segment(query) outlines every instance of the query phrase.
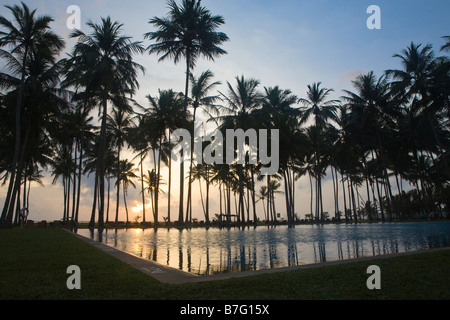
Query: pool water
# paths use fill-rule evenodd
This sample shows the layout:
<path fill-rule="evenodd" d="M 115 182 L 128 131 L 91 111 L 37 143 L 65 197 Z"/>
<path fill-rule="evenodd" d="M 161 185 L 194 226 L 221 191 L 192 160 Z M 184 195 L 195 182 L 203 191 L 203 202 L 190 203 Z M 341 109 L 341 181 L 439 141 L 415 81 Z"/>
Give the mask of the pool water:
<path fill-rule="evenodd" d="M 438 222 L 379 223 L 371 224 L 344 224 L 281 226 L 271 227 L 254 227 L 221 229 L 217 228 L 167 229 L 125 229 L 105 230 L 101 233 L 96 230 L 79 229 L 76 233 L 128 253 L 187 272 L 205 276 L 222 273 L 275 268 L 358 258 L 440 247 L 450 246 L 450 221 Z"/>

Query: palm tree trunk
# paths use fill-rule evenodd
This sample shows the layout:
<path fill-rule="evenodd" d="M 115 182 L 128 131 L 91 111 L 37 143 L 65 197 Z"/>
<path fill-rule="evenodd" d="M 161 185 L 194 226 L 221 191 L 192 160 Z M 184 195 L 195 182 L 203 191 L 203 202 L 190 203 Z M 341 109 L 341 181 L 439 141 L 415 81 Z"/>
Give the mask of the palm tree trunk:
<path fill-rule="evenodd" d="M 309 175 L 310 187 L 310 218 L 313 219 L 313 188 L 312 176 L 310 172 L 307 174 Z"/>
<path fill-rule="evenodd" d="M 382 221 L 385 221 L 384 209 L 383 207 L 382 198 L 380 192 L 378 180 L 375 177 L 376 181 L 375 179 L 377 191 L 379 201 L 380 211 L 381 213 Z"/>
<path fill-rule="evenodd" d="M 188 97 L 189 93 L 189 84 L 190 72 L 191 58 L 189 50 L 187 50 L 186 55 L 186 72 L 185 95 L 184 100 L 183 123 L 183 127 L 186 128 L 187 118 Z M 183 210 L 184 194 L 184 161 L 180 161 L 180 184 L 179 207 L 179 217 L 178 219 L 179 223 L 183 223 L 184 208 Z"/>
<path fill-rule="evenodd" d="M 376 202 L 376 198 L 375 193 L 373 179 L 369 178 L 370 187 L 372 191 L 372 196 L 374 208 L 373 214 L 377 220 L 379 219 L 377 206 Z"/>
<path fill-rule="evenodd" d="M 105 163 L 106 141 L 106 133 L 107 111 L 107 100 L 105 95 L 103 99 L 103 108 L 101 128 L 101 149 L 99 157 L 100 157 L 99 174 L 99 188 L 100 188 L 99 192 L 100 200 L 98 221 L 98 225 L 101 230 L 104 226 L 104 207 L 105 179 Z"/>
<path fill-rule="evenodd" d="M 26 153 L 28 146 L 30 131 L 30 126 L 27 126 L 27 129 L 25 135 L 21 153 L 20 154 L 14 185 L 13 192 L 11 200 L 11 204 L 8 210 L 8 213 L 6 217 L 6 226 L 11 226 L 12 222 L 17 193 L 20 188 L 21 184 L 22 174 L 24 168 Z M 2 224 L 0 221 L 0 226 Z"/>
<path fill-rule="evenodd" d="M 190 167 L 189 171 L 188 190 L 188 199 L 187 203 L 186 222 L 193 220 L 192 219 L 192 179 L 193 159 L 193 154 L 194 148 L 191 148 L 190 157 Z M 197 108 L 194 108 L 193 121 L 194 125 L 193 132 L 195 132 L 195 121 Z M 195 136 L 193 137 L 192 138 L 191 145 L 194 145 Z"/>
<path fill-rule="evenodd" d="M 242 218 L 241 222 L 244 223 L 245 223 L 244 201 L 243 197 L 244 195 L 243 184 L 244 180 L 243 182 L 244 177 L 243 176 L 243 170 L 242 166 L 240 166 L 238 167 L 239 177 L 239 211 L 241 214 L 241 218 Z"/>
<path fill-rule="evenodd" d="M 115 223 L 118 223 L 119 210 L 120 200 L 120 186 L 121 180 L 120 178 L 121 174 L 120 169 L 121 171 L 120 164 L 120 146 L 118 147 L 117 162 L 117 170 L 116 174 L 117 180 L 117 184 L 116 189 L 117 187 L 116 194 L 116 212 Z"/>
<path fill-rule="evenodd" d="M 256 226 L 257 220 L 256 203 L 256 197 L 255 186 L 254 173 L 254 169 L 252 165 L 251 170 L 251 174 L 252 194 L 252 199 L 253 213 L 253 217 L 254 223 Z"/>
<path fill-rule="evenodd" d="M 67 221 L 66 212 L 67 193 L 66 181 L 65 177 L 64 179 L 63 177 L 63 200 L 64 198 L 63 205 L 63 221 L 65 222 Z"/>
<path fill-rule="evenodd" d="M 110 186 L 111 178 L 110 174 L 109 174 L 107 179 L 108 183 L 107 201 L 106 218 L 105 222 L 108 224 L 109 220 L 110 198 Z"/>
<path fill-rule="evenodd" d="M 319 196 L 320 202 L 319 200 L 320 210 L 320 214 L 321 220 L 324 220 L 323 202 L 322 189 L 322 185 L 321 181 L 322 181 L 321 177 L 319 177 Z"/>
<path fill-rule="evenodd" d="M 80 153 L 78 169 L 78 182 L 77 199 L 75 215 L 75 222 L 78 223 L 79 217 L 79 209 L 81 194 L 81 188 L 82 170 L 83 152 L 84 152 L 83 148 L 83 144 L 84 130 L 84 125 L 83 123 L 82 136 L 80 143 Z"/>
<path fill-rule="evenodd" d="M 116 200 L 116 209 L 115 222 L 117 225 L 119 218 L 119 209 L 120 193 L 120 181 L 117 181 Z"/>
<path fill-rule="evenodd" d="M 141 191 L 142 195 L 143 211 L 143 223 L 147 222 L 146 221 L 145 203 L 144 183 L 143 163 L 143 156 L 141 152 L 140 157 L 140 162 L 141 180 Z M 170 199 L 170 196 L 169 197 Z"/>
<path fill-rule="evenodd" d="M 93 203 L 91 215 L 89 226 L 90 229 L 94 228 L 95 224 L 95 218 L 97 199 L 98 181 L 98 174 L 96 170 L 95 177 L 94 192 L 93 199 Z"/>
<path fill-rule="evenodd" d="M 339 186 L 338 171 L 336 167 L 335 169 L 336 187 L 336 202 L 337 214 L 336 218 L 340 219 L 339 206 Z"/>
<path fill-rule="evenodd" d="M 17 174 L 19 163 L 21 135 L 21 113 L 26 72 L 26 61 L 28 53 L 29 48 L 28 43 L 25 48 L 22 64 L 22 70 L 21 81 L 18 94 L 16 106 L 15 130 L 15 146 L 10 178 L 8 190 L 4 206 L 0 220 L 0 228 L 5 227 L 9 227 L 8 218 L 9 212 L 13 212 L 9 207 L 14 207 L 15 199 L 15 193 L 17 193 L 17 189 L 14 187 L 16 184 L 15 178 Z"/>
<path fill-rule="evenodd" d="M 344 205 L 344 216 L 346 221 L 348 220 L 347 215 L 347 205 L 346 200 L 345 185 L 343 173 L 341 171 L 341 177 L 343 193 Z"/>
<path fill-rule="evenodd" d="M 271 194 L 272 202 L 271 202 L 273 213 L 273 218 L 274 222 L 277 222 L 277 216 L 275 200 L 274 193 L 275 190 L 272 189 Z"/>
<path fill-rule="evenodd" d="M 30 196 L 31 184 L 31 180 L 29 180 L 28 183 L 28 187 L 26 199 L 26 203 L 25 207 L 29 209 L 30 209 L 30 201 L 29 203 Z"/>
<path fill-rule="evenodd" d="M 270 175 L 267 175 L 267 201 L 266 205 L 267 207 L 268 221 L 270 220 L 269 217 L 270 215 L 270 219 L 271 217 L 273 222 L 273 217 L 271 213 L 270 196 Z"/>
<path fill-rule="evenodd" d="M 123 191 L 123 195 L 124 203 L 126 214 L 126 223 L 128 226 L 129 222 L 129 218 L 127 205 L 126 200 L 126 191 L 125 184 L 122 184 Z"/>
<path fill-rule="evenodd" d="M 357 214 L 357 210 L 355 200 L 354 188 L 353 185 L 354 185 L 352 180 L 350 177 L 350 184 L 352 200 L 353 207 L 354 219 L 356 223 L 358 219 Z"/>
<path fill-rule="evenodd" d="M 289 191 L 288 179 L 286 174 L 286 170 L 283 170 L 283 176 L 285 191 L 285 195 L 286 209 L 287 213 L 288 223 L 291 224 L 292 220 L 292 216 L 289 196 L 290 198 Z"/>
<path fill-rule="evenodd" d="M 73 186 L 72 205 L 72 209 L 71 220 L 74 221 L 75 219 L 76 199 L 77 179 L 77 172 L 78 152 L 78 140 L 76 140 L 74 151 L 75 156 L 74 161 L 73 180 Z"/>
<path fill-rule="evenodd" d="M 172 156 L 170 156 L 169 159 L 169 172 L 168 191 L 168 223 L 172 222 L 171 221 L 171 190 L 172 172 L 171 170 L 172 166 Z M 169 128 L 169 143 L 171 140 L 171 131 Z M 170 147 L 170 152 L 172 152 L 172 147 Z"/>
<path fill-rule="evenodd" d="M 70 169 L 68 173 L 67 171 L 67 193 L 66 210 L 66 216 L 68 222 L 70 219 L 69 215 L 70 211 L 70 200 L 71 182 L 71 174 Z"/>
<path fill-rule="evenodd" d="M 202 187 L 201 178 L 199 178 L 199 190 L 201 201 L 203 212 L 205 217 L 205 221 L 207 220 L 206 213 L 206 209 L 204 200 L 203 195 Z"/>
<path fill-rule="evenodd" d="M 209 167 L 210 166 L 206 165 L 206 222 L 209 223 L 210 221 L 209 204 L 209 198 L 210 184 Z"/>
<path fill-rule="evenodd" d="M 13 221 L 13 225 L 17 223 L 19 216 L 21 205 L 20 199 L 21 195 L 21 188 L 19 188 L 17 196 L 17 201 L 16 208 Z M 25 196 L 25 193 L 24 194 Z"/>
<path fill-rule="evenodd" d="M 334 205 L 335 209 L 335 217 L 336 219 L 338 214 L 337 207 L 337 203 L 336 186 L 335 177 L 333 167 L 331 167 L 332 180 L 333 186 Z"/>
<path fill-rule="evenodd" d="M 161 163 L 162 143 L 162 139 L 160 136 L 159 144 L 158 161 L 157 168 L 158 166 L 156 180 L 155 200 L 155 226 L 159 225 L 158 224 L 158 216 L 159 212 L 158 211 L 159 199 L 160 173 Z"/>

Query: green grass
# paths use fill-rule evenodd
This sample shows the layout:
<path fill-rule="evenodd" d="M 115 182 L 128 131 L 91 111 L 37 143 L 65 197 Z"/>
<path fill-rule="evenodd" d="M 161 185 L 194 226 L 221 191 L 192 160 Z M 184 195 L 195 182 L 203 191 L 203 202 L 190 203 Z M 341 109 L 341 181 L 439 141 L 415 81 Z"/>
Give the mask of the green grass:
<path fill-rule="evenodd" d="M 124 300 L 177 300 L 297 300 L 308 299 L 321 300 L 332 299 L 345 300 L 353 299 L 364 300 L 393 299 L 450 300 L 450 250 L 437 251 L 397 257 L 316 268 L 203 283 L 176 285 L 163 284 L 62 230 L 48 228 L 46 229 L 22 229 L 0 230 L 0 299 L 25 300 L 35 299 L 60 300 L 101 300 L 105 299 Z M 367 290 L 366 283 L 368 276 L 365 271 L 372 263 L 381 267 L 381 290 Z M 65 270 L 71 265 L 78 265 L 81 269 L 81 290 L 68 290 L 66 286 L 68 275 Z"/>

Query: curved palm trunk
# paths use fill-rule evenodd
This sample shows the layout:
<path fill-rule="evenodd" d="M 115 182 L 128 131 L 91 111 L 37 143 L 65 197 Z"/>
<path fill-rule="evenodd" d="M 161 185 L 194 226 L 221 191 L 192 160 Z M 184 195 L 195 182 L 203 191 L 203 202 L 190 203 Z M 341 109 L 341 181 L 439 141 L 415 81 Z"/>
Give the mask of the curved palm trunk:
<path fill-rule="evenodd" d="M 124 203 L 126 214 L 126 223 L 128 226 L 129 222 L 129 218 L 127 205 L 126 200 L 126 189 L 124 183 L 123 185 L 123 195 Z"/>
<path fill-rule="evenodd" d="M 17 194 L 17 189 L 14 187 L 16 182 L 16 175 L 19 170 L 18 165 L 20 153 L 21 131 L 21 113 L 25 80 L 26 72 L 25 66 L 29 48 L 27 44 L 25 47 L 24 55 L 22 63 L 22 72 L 20 85 L 17 99 L 16 108 L 16 113 L 15 126 L 16 130 L 15 141 L 15 146 L 10 178 L 7 195 L 6 197 L 4 206 L 0 220 L 0 227 L 9 227 L 8 218 L 9 212 L 13 212 L 12 211 L 11 207 L 14 207 L 16 192 Z"/>
<path fill-rule="evenodd" d="M 14 185 L 10 206 L 7 213 L 6 220 L 6 226 L 11 226 L 12 224 L 14 209 L 16 202 L 16 197 L 21 185 L 22 173 L 24 168 L 25 162 L 26 151 L 28 147 L 28 144 L 30 132 L 30 126 L 28 126 L 26 131 L 22 148 L 19 159 L 18 164 Z M 0 226 L 2 223 L 0 221 Z"/>

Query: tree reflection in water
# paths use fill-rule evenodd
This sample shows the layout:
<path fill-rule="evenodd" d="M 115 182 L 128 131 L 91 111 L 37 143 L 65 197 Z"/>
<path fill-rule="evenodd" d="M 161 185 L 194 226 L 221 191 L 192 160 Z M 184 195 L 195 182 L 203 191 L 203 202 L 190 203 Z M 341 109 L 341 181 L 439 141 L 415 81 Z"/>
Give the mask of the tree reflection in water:
<path fill-rule="evenodd" d="M 397 223 L 344 225 L 302 225 L 289 228 L 288 226 L 220 229 L 216 228 L 202 229 L 137 229 L 93 230 L 76 230 L 79 234 L 129 253 L 181 270 L 201 275 L 206 275 L 267 269 L 358 258 L 404 252 L 450 245 L 450 221 L 440 222 Z"/>

